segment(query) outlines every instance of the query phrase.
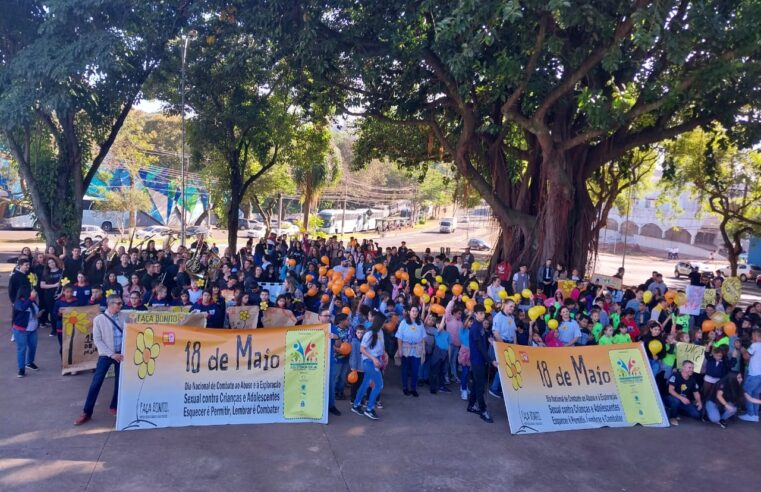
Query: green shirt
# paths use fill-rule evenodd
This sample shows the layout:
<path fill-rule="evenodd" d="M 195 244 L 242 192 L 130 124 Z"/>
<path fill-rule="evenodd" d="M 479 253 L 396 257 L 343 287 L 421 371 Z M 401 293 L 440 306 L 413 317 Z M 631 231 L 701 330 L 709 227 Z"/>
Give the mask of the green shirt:
<path fill-rule="evenodd" d="M 611 337 L 604 335 L 599 338 L 598 344 L 601 345 L 609 345 L 614 344 L 614 337 Z"/>
<path fill-rule="evenodd" d="M 689 332 L 689 327 L 690 315 L 682 315 L 678 316 L 672 313 L 672 324 L 679 326 L 682 332 Z"/>
<path fill-rule="evenodd" d="M 592 333 L 596 341 L 599 341 L 603 330 L 602 324 L 600 322 L 596 322 L 598 323 L 595 323 L 592 329 Z"/>
<path fill-rule="evenodd" d="M 610 318 L 611 324 L 614 328 L 616 330 L 617 330 L 620 322 L 620 314 L 618 313 L 611 313 L 609 317 Z"/>
<path fill-rule="evenodd" d="M 631 343 L 631 338 L 629 334 L 628 333 L 620 334 L 622 333 L 617 333 L 612 337 L 613 343 L 614 344 L 618 344 Z"/>

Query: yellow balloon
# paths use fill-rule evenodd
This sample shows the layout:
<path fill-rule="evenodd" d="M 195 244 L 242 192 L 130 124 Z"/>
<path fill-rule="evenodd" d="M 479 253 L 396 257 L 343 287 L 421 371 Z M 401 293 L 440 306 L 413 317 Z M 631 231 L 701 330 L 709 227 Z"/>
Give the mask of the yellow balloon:
<path fill-rule="evenodd" d="M 430 300 L 430 296 L 427 294 L 423 294 L 421 298 L 423 301 L 423 302 L 427 304 Z"/>
<path fill-rule="evenodd" d="M 554 330 L 558 328 L 558 321 L 555 319 L 550 319 L 548 322 L 548 327 L 552 330 Z"/>
<path fill-rule="evenodd" d="M 484 301 L 485 306 L 493 305 L 494 302 L 492 298 L 487 297 Z"/>
<path fill-rule="evenodd" d="M 487 304 L 486 303 L 485 308 L 486 313 L 491 313 L 492 311 L 492 306 L 491 304 Z"/>
<path fill-rule="evenodd" d="M 530 289 L 526 288 L 521 292 L 522 297 L 527 299 L 532 297 L 532 293 Z"/>
<path fill-rule="evenodd" d="M 543 305 L 537 305 L 539 306 L 534 306 L 538 309 L 540 316 L 544 315 L 546 312 L 546 307 Z"/>
<path fill-rule="evenodd" d="M 427 284 L 427 280 L 426 279 L 422 279 L 421 282 L 421 284 L 425 285 Z"/>
<path fill-rule="evenodd" d="M 473 270 L 476 271 L 480 270 L 481 268 L 481 264 L 478 262 L 473 262 L 472 266 L 471 264 Z"/>
<path fill-rule="evenodd" d="M 462 301 L 465 302 L 469 301 L 470 299 L 468 295 L 462 295 Z"/>
<path fill-rule="evenodd" d="M 435 281 L 438 283 L 441 283 L 443 280 L 442 276 L 439 275 L 435 277 Z"/>
<path fill-rule="evenodd" d="M 675 303 L 677 306 L 681 306 L 685 304 L 687 301 L 687 297 L 685 293 L 683 292 L 678 292 L 676 295 L 675 299 Z"/>
<path fill-rule="evenodd" d="M 540 315 L 539 313 L 536 309 L 536 307 L 533 307 L 528 310 L 528 315 L 531 321 L 533 321 L 537 319 Z"/>
<path fill-rule="evenodd" d="M 503 300 L 506 300 L 508 296 L 507 292 L 505 290 L 501 290 L 498 294 L 499 298 Z"/>
<path fill-rule="evenodd" d="M 468 285 L 469 289 L 474 291 L 478 290 L 479 286 L 479 284 L 475 281 L 471 281 Z"/>
<path fill-rule="evenodd" d="M 447 286 L 443 284 L 442 284 L 438 286 L 438 291 L 445 293 L 447 290 Z"/>
<path fill-rule="evenodd" d="M 648 290 L 643 293 L 643 299 L 644 303 L 649 304 L 651 301 L 653 296 L 652 292 Z"/>
<path fill-rule="evenodd" d="M 513 295 L 512 298 L 514 302 L 519 303 L 521 300 L 521 294 L 519 293 L 517 293 Z"/>

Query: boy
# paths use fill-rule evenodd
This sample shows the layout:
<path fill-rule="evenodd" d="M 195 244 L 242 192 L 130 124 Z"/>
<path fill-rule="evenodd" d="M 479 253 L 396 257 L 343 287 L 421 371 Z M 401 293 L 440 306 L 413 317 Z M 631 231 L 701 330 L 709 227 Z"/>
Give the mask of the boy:
<path fill-rule="evenodd" d="M 749 348 L 743 350 L 743 355 L 748 364 L 748 369 L 743 386 L 744 392 L 754 398 L 758 398 L 761 387 L 761 329 L 756 328 L 752 332 L 752 342 Z M 759 422 L 759 405 L 748 401 L 746 403 L 746 413 L 737 417 L 748 422 Z"/>

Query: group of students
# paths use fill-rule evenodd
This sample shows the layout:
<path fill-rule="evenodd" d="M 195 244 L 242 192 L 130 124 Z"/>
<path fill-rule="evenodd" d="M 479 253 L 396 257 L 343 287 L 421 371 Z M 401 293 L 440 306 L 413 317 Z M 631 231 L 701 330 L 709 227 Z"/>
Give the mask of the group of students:
<path fill-rule="evenodd" d="M 188 248 L 157 250 L 151 241 L 142 249 L 109 251 L 106 247 L 85 259 L 78 248 L 39 255 L 22 251 L 9 290 L 14 307 L 14 332 L 19 350 L 19 376 L 34 365 L 34 345 L 31 332 L 48 321 L 60 338 L 60 307 L 98 303 L 105 309 L 108 299 L 122 298 L 125 309 L 144 309 L 148 306 L 181 305 L 207 314 L 208 328 L 228 327 L 225 312 L 229 305 L 275 306 L 291 311 L 300 325 L 308 312 L 318 313 L 320 321 L 331 324 L 330 413 L 341 415 L 335 401 L 345 399 L 349 387 L 352 411 L 377 420 L 384 374 L 391 360 L 400 367 L 402 394 L 416 398 L 422 385 L 432 394 L 459 392 L 469 411 L 492 423 L 485 396 L 502 397 L 492 341 L 547 347 L 643 342 L 673 423 L 684 413 L 726 426 L 733 409 L 744 408 L 741 420 L 758 421 L 758 394 L 761 389 L 761 303 L 742 309 L 725 303 L 718 288 L 716 301 L 696 316 L 681 314 L 673 295 L 657 272 L 640 286 L 621 290 L 605 289 L 548 260 L 533 279 L 525 264 L 514 271 L 508 261 L 497 262 L 493 277 L 484 282 L 479 276 L 483 270 L 468 249 L 456 256 L 411 251 L 405 243 L 384 249 L 372 241 L 351 239 L 345 243 L 335 237 L 311 239 L 306 235 L 298 239 L 270 236 L 255 244 L 251 241 L 237 252 L 215 252 L 199 239 Z M 705 368 L 676 367 L 676 342 L 701 344 L 707 353 Z M 87 270 L 103 261 L 103 284 L 90 285 Z M 707 322 L 718 313 L 725 313 L 733 332 Z M 61 293 L 38 302 L 35 290 L 51 289 L 57 283 Z M 277 299 L 270 300 L 267 282 L 282 283 Z M 194 273 L 186 271 L 189 258 L 197 259 Z"/>

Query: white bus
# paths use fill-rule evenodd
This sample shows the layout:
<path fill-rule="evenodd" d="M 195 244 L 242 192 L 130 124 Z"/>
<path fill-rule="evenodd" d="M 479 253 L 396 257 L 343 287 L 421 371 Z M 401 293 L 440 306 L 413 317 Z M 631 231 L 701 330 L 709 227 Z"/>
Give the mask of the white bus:
<path fill-rule="evenodd" d="M 348 210 L 336 209 L 326 209 L 317 213 L 322 222 L 322 226 L 317 230 L 329 234 L 353 233 L 368 230 L 368 219 L 369 217 L 367 209 L 357 210 Z"/>

